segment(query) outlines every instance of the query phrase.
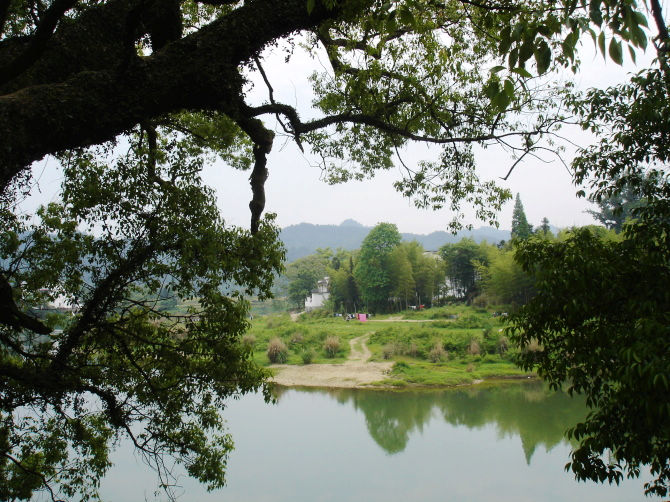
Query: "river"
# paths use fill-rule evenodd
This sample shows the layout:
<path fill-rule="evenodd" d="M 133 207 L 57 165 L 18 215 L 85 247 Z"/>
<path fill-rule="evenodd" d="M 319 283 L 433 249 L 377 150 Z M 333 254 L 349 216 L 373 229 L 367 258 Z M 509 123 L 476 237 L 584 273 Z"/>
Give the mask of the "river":
<path fill-rule="evenodd" d="M 362 390 L 282 390 L 275 405 L 267 405 L 259 395 L 249 395 L 231 403 L 224 413 L 236 444 L 228 463 L 226 487 L 210 493 L 186 476 L 179 477 L 178 501 L 258 502 L 301 501 L 373 502 L 412 501 L 522 502 L 583 501 L 631 502 L 657 500 L 643 497 L 642 480 L 626 480 L 619 486 L 579 483 L 563 468 L 569 459 L 570 446 L 563 438 L 563 430 L 585 416 L 584 404 L 563 394 L 547 392 L 540 382 L 480 386 L 443 391 L 389 392 Z M 114 456 L 115 465 L 101 485 L 103 501 L 166 501 L 165 494 L 155 493 L 156 477 L 123 443 Z"/>

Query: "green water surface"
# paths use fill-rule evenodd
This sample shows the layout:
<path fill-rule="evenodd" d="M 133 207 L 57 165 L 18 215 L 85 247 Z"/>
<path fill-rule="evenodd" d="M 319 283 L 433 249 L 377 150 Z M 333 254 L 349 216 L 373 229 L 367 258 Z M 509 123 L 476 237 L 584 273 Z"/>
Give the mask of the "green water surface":
<path fill-rule="evenodd" d="M 538 382 L 478 386 L 453 390 L 410 392 L 389 392 L 362 390 L 286 390 L 279 392 L 277 405 L 268 405 L 255 394 L 230 403 L 224 413 L 236 445 L 227 469 L 227 487 L 209 493 L 200 485 L 186 477 L 177 475 L 179 501 L 259 502 L 346 501 L 377 502 L 406 501 L 515 501 L 630 501 L 657 500 L 643 497 L 642 480 L 625 480 L 620 487 L 577 482 L 564 468 L 569 459 L 570 445 L 563 439 L 563 432 L 585 416 L 586 410 L 582 402 L 562 394 L 549 392 Z M 166 500 L 165 494 L 155 493 L 156 476 L 123 444 L 115 456 L 116 465 L 102 484 L 103 499 L 110 501 L 145 501 Z"/>

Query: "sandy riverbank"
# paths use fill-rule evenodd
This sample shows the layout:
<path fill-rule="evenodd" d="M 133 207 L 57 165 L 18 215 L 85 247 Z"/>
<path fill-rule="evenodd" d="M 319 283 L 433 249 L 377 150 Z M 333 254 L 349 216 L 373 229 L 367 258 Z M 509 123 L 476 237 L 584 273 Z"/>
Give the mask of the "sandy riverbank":
<path fill-rule="evenodd" d="M 273 365 L 269 367 L 276 373 L 272 381 L 279 385 L 288 386 L 326 387 L 339 388 L 357 388 L 368 387 L 375 382 L 385 379 L 394 362 L 367 362 L 372 354 L 365 343 L 371 334 L 367 334 L 350 340 L 350 354 L 348 360 L 341 364 L 312 364 L 299 366 L 295 365 Z"/>

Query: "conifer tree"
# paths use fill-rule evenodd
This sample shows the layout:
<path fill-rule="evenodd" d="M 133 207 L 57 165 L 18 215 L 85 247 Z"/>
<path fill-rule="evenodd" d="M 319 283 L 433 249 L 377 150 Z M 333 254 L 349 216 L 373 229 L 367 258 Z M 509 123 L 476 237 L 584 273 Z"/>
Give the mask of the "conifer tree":
<path fill-rule="evenodd" d="M 540 229 L 543 235 L 545 235 L 545 236 L 551 232 L 548 218 L 544 217 L 541 222 L 541 224 Z"/>
<path fill-rule="evenodd" d="M 517 192 L 513 214 L 511 234 L 513 239 L 526 239 L 532 234 L 532 226 L 528 223 L 520 197 L 519 193 Z"/>

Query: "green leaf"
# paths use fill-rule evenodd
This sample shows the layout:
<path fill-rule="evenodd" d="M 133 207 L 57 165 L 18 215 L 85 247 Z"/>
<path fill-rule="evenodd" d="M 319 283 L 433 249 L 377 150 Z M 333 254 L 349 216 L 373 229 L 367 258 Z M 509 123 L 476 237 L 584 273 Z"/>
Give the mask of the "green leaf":
<path fill-rule="evenodd" d="M 645 15 L 638 11 L 634 11 L 633 13 L 634 17 L 637 22 L 638 25 L 640 25 L 644 26 L 648 28 L 648 22 Z"/>
<path fill-rule="evenodd" d="M 632 31 L 632 37 L 635 44 L 636 45 L 644 50 L 646 49 L 648 42 L 648 38 L 646 32 L 637 25 Z"/>
<path fill-rule="evenodd" d="M 609 46 L 609 54 L 612 60 L 616 63 L 620 65 L 623 63 L 622 46 L 620 42 L 615 39 L 611 39 Z"/>
<path fill-rule="evenodd" d="M 534 55 L 537 67 L 538 74 L 544 74 L 550 66 L 551 60 L 551 50 L 547 43 L 543 40 L 541 40 L 534 50 Z"/>
<path fill-rule="evenodd" d="M 514 84 L 510 79 L 506 79 L 504 85 L 504 91 L 510 101 L 513 99 L 515 92 Z"/>
<path fill-rule="evenodd" d="M 409 8 L 402 8 L 399 13 L 400 21 L 404 24 L 410 26 L 414 26 L 416 23 L 415 19 L 413 14 Z"/>
<path fill-rule="evenodd" d="M 598 45 L 600 49 L 601 54 L 602 54 L 604 59 L 606 59 L 606 41 L 604 32 L 601 31 L 598 37 Z"/>
<path fill-rule="evenodd" d="M 596 34 L 594 30 L 590 28 L 588 28 L 587 31 L 591 37 L 595 46 L 597 42 L 596 38 Z"/>
<path fill-rule="evenodd" d="M 532 74 L 525 69 L 525 68 L 518 67 L 516 68 L 511 69 L 511 72 L 515 73 L 525 78 L 532 78 Z"/>
<path fill-rule="evenodd" d="M 307 10 L 308 14 L 311 14 L 313 12 L 315 5 L 315 0 L 307 0 Z"/>
<path fill-rule="evenodd" d="M 512 42 L 511 35 L 511 27 L 508 25 L 501 30 L 500 34 L 499 53 L 502 54 L 506 54 L 509 50 L 511 46 Z"/>
<path fill-rule="evenodd" d="M 636 61 L 636 56 L 634 48 L 629 44 L 628 45 L 629 53 L 632 61 L 635 63 Z"/>
<path fill-rule="evenodd" d="M 484 88 L 484 93 L 492 102 L 500 91 L 499 82 L 496 78 L 496 80 L 492 80 L 488 82 Z"/>
<path fill-rule="evenodd" d="M 491 67 L 490 73 L 495 74 L 505 69 L 505 68 L 506 67 L 499 65 L 492 68 Z"/>
<path fill-rule="evenodd" d="M 518 59 L 518 49 L 516 48 L 511 51 L 510 52 L 508 58 L 508 66 L 512 68 L 513 68 L 517 65 Z"/>
<path fill-rule="evenodd" d="M 603 21 L 602 14 L 600 8 L 601 0 L 591 0 L 589 7 L 589 16 L 592 22 L 600 27 Z"/>
<path fill-rule="evenodd" d="M 533 55 L 534 51 L 534 47 L 533 40 L 526 40 L 522 45 L 519 51 L 519 64 L 523 64 Z"/>
<path fill-rule="evenodd" d="M 509 104 L 511 100 L 506 92 L 500 92 L 493 98 L 492 103 L 496 109 L 500 112 L 505 110 Z"/>

